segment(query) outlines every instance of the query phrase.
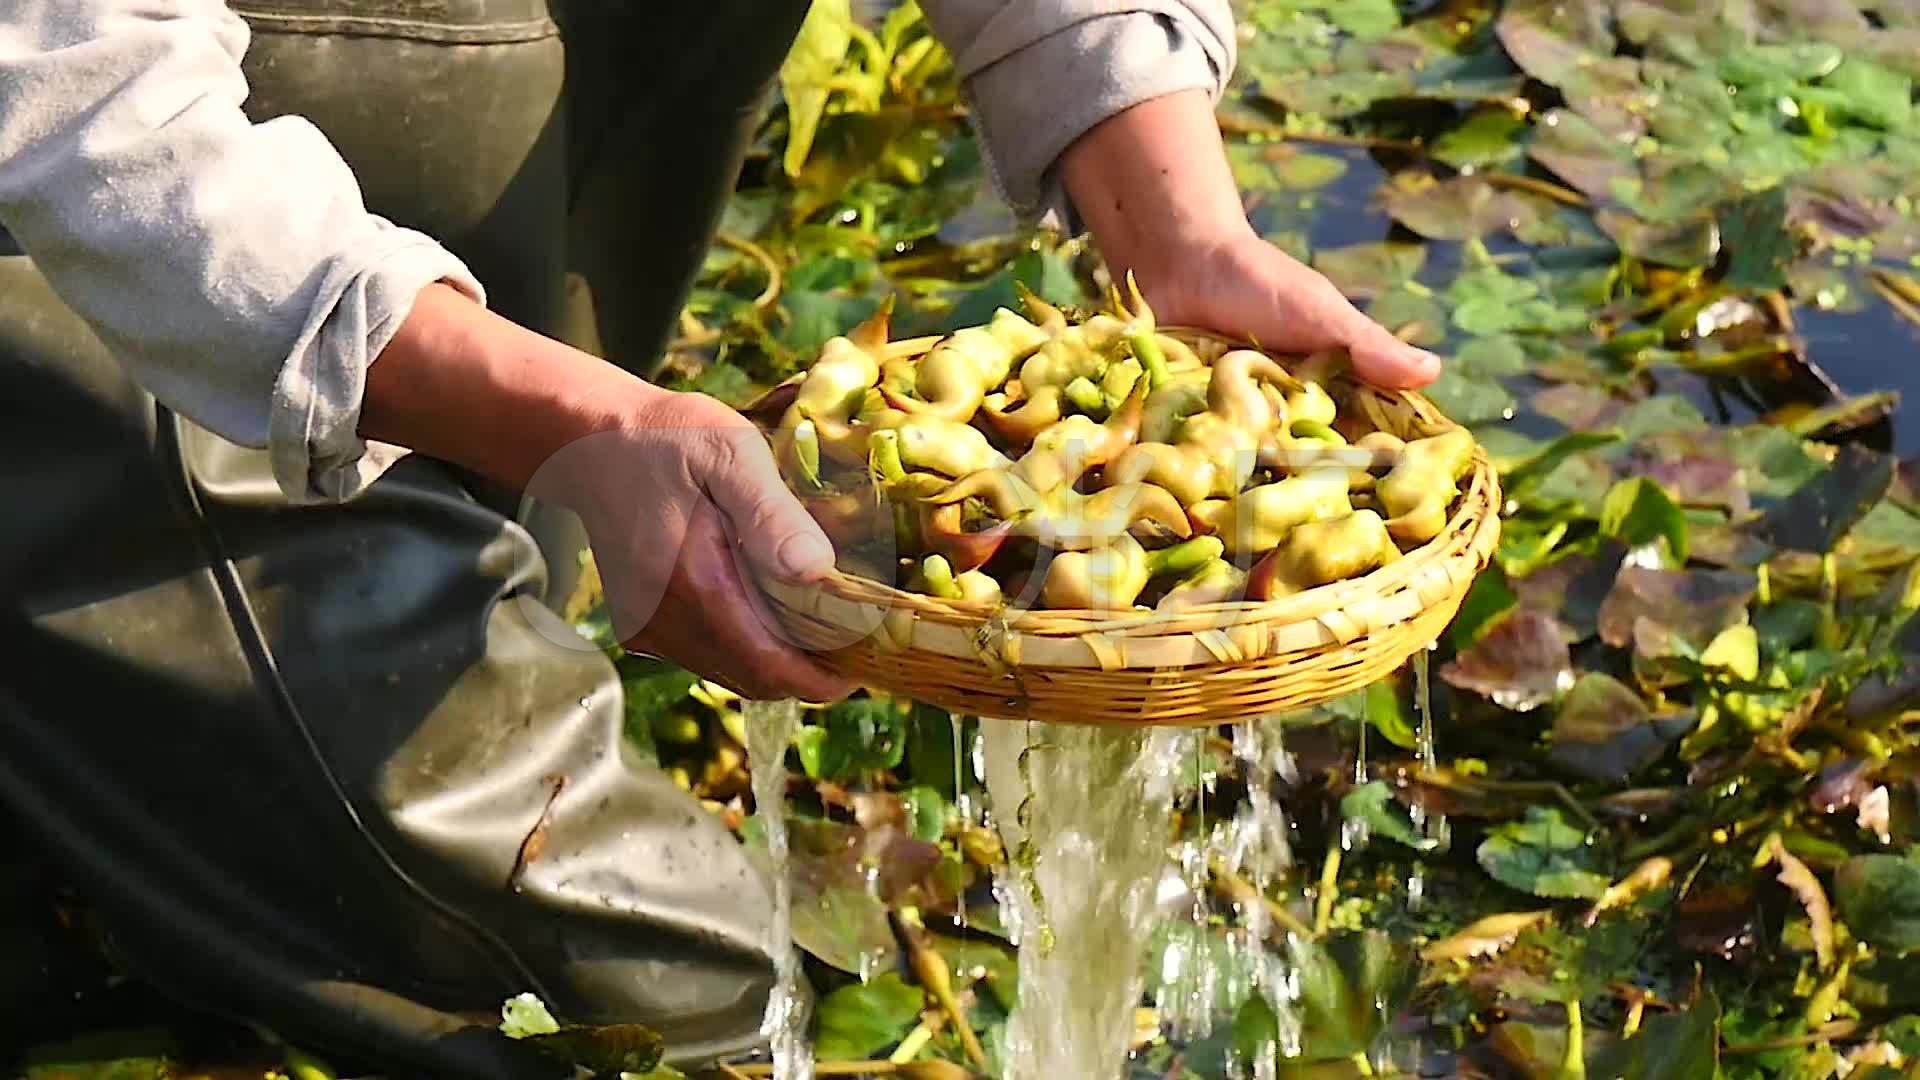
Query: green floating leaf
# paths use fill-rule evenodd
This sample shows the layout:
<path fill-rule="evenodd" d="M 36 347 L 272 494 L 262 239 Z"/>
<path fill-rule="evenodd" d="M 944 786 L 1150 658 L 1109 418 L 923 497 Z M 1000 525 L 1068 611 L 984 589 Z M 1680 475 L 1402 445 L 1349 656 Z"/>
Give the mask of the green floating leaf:
<path fill-rule="evenodd" d="M 1375 780 L 1354 788 L 1341 799 L 1340 808 L 1341 818 L 1358 820 L 1365 824 L 1370 835 L 1383 836 L 1407 847 L 1420 851 L 1432 850 L 1439 841 L 1421 835 L 1413 826 L 1407 813 L 1393 798 L 1391 790 L 1384 781 Z"/>
<path fill-rule="evenodd" d="M 1855 936 L 1875 946 L 1898 954 L 1920 950 L 1920 848 L 1911 848 L 1904 856 L 1873 854 L 1855 856 L 1842 865 L 1834 875 L 1834 899 L 1842 920 Z"/>
<path fill-rule="evenodd" d="M 1684 1077 L 1710 1078 L 1719 1075 L 1720 1009 L 1717 999 L 1710 995 L 1705 1000 L 1678 1011 L 1649 1015 L 1637 1035 L 1617 1042 L 1589 1055 L 1586 1065 L 1587 1080 L 1666 1080 Z"/>
<path fill-rule="evenodd" d="M 1619 441 L 1622 437 L 1617 431 L 1574 431 L 1557 438 L 1545 447 L 1504 471 L 1503 481 L 1508 497 L 1517 500 L 1522 499 L 1565 462 L 1580 455 Z"/>
<path fill-rule="evenodd" d="M 1610 17 L 1605 5 L 1588 3 L 1566 3 L 1553 0 L 1511 0 L 1504 7 L 1495 28 L 1500 41 L 1516 64 L 1532 77 L 1556 87 L 1582 69 L 1614 53 L 1616 43 L 1609 29 Z"/>
<path fill-rule="evenodd" d="M 1422 186 L 1403 184 L 1388 187 L 1383 197 L 1385 209 L 1397 222 L 1425 238 L 1437 240 L 1470 240 L 1499 231 L 1521 228 L 1544 215 L 1551 207 L 1542 207 L 1542 200 L 1500 190 L 1482 177 L 1468 175 Z"/>
<path fill-rule="evenodd" d="M 1857 56 L 1848 56 L 1823 81 L 1823 86 L 1834 91 L 1838 97 L 1837 110 L 1844 116 L 1867 126 L 1884 130 L 1898 130 L 1908 123 L 1913 111 L 1913 80 L 1907 75 L 1889 69 Z"/>
<path fill-rule="evenodd" d="M 861 1060 L 902 1040 L 917 1022 L 926 998 L 922 990 L 905 982 L 898 973 L 887 971 L 864 983 L 854 983 L 831 992 L 818 1005 L 815 1053 L 821 1060 Z"/>
<path fill-rule="evenodd" d="M 1447 314 L 1440 304 L 1429 294 L 1414 292 L 1403 288 L 1388 292 L 1375 299 L 1366 309 L 1370 318 L 1393 331 L 1409 343 L 1430 348 L 1442 344 L 1446 338 Z"/>
<path fill-rule="evenodd" d="M 1675 565 L 1683 565 L 1688 557 L 1688 525 L 1685 513 L 1660 484 L 1643 475 L 1619 481 L 1607 494 L 1603 502 L 1599 524 L 1602 535 L 1616 539 L 1633 548 L 1664 538 Z"/>
<path fill-rule="evenodd" d="M 1786 286 L 1786 269 L 1796 255 L 1797 244 L 1787 225 L 1787 201 L 1785 189 L 1777 187 L 1743 198 L 1719 211 L 1719 229 L 1729 258 L 1724 283 L 1734 289 L 1772 290 Z"/>
<path fill-rule="evenodd" d="M 1554 764 L 1583 779 L 1614 783 L 1622 782 L 1657 761 L 1692 722 L 1691 717 L 1675 722 L 1652 717 L 1637 691 L 1603 673 L 1587 673 L 1576 681 L 1559 708 L 1551 734 L 1552 749 L 1550 757 Z"/>
<path fill-rule="evenodd" d="M 1318 251 L 1314 254 L 1313 265 L 1344 293 L 1352 299 L 1371 299 L 1410 282 L 1423 266 L 1427 250 L 1424 245 L 1381 242 L 1371 242 Z"/>
<path fill-rule="evenodd" d="M 1529 806 L 1525 820 L 1496 826 L 1478 848 L 1477 857 L 1482 868 L 1495 879 L 1508 886 L 1540 897 L 1594 899 L 1603 894 L 1612 881 L 1594 849 L 1589 845 L 1584 830 L 1566 821 L 1558 807 Z"/>
<path fill-rule="evenodd" d="M 1579 114 L 1566 109 L 1555 109 L 1544 115 L 1537 123 L 1527 151 L 1533 159 L 1579 191 L 1596 200 L 1610 200 L 1616 180 L 1638 176 L 1638 168 L 1629 144 L 1602 131 Z"/>
<path fill-rule="evenodd" d="M 1502 105 L 1490 105 L 1475 110 L 1461 124 L 1438 137 L 1432 145 L 1432 156 L 1455 169 L 1484 169 L 1506 165 L 1520 158 L 1524 152 L 1522 143 L 1529 126 L 1524 116 Z"/>
<path fill-rule="evenodd" d="M 788 176 L 798 177 L 808 158 L 830 95 L 829 87 L 851 45 L 853 20 L 850 0 L 813 0 L 778 76 L 789 113 L 789 136 L 782 163 Z"/>

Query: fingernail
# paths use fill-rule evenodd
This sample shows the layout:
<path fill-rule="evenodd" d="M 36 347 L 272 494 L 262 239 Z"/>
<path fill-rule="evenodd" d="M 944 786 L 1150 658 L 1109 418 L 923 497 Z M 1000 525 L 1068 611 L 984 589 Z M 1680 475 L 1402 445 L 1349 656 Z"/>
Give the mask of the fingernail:
<path fill-rule="evenodd" d="M 789 537 L 779 548 L 778 555 L 781 570 L 785 576 L 797 582 L 804 582 L 822 574 L 833 564 L 833 552 L 829 543 L 821 537 L 810 533 L 801 532 Z"/>
<path fill-rule="evenodd" d="M 1442 367 L 1442 359 L 1436 354 L 1426 350 L 1414 349 L 1413 354 L 1416 367 L 1419 373 L 1429 378 L 1437 377 Z"/>

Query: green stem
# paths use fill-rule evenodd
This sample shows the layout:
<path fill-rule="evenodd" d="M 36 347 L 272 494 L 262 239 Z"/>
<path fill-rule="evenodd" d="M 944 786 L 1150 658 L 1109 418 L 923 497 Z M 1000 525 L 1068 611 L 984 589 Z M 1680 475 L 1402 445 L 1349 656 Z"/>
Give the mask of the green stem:
<path fill-rule="evenodd" d="M 920 576 L 928 594 L 939 598 L 953 600 L 962 598 L 963 593 L 954 576 L 950 563 L 942 555 L 930 555 L 922 562 Z"/>
<path fill-rule="evenodd" d="M 1134 331 L 1128 334 L 1127 339 L 1135 358 L 1139 360 L 1148 378 L 1148 390 L 1153 390 L 1165 385 L 1171 377 L 1166 358 L 1153 330 L 1149 328 Z"/>
<path fill-rule="evenodd" d="M 1224 551 L 1224 543 L 1216 536 L 1200 536 L 1147 554 L 1146 561 L 1149 576 L 1156 577 L 1168 574 L 1186 575 L 1221 557 Z"/>
<path fill-rule="evenodd" d="M 1340 842 L 1336 836 L 1329 844 L 1321 875 L 1315 907 L 1314 936 L 1319 937 L 1324 936 L 1329 928 L 1332 912 L 1338 893 L 1338 878 L 1342 857 Z"/>
<path fill-rule="evenodd" d="M 1096 416 L 1104 414 L 1107 410 L 1106 397 L 1097 385 L 1082 375 L 1073 379 L 1064 389 L 1063 394 L 1072 405 L 1083 413 Z"/>
<path fill-rule="evenodd" d="M 1577 999 L 1566 1003 L 1567 1027 L 1567 1036 L 1565 1053 L 1563 1058 L 1561 1076 L 1566 1080 L 1585 1080 L 1586 1074 L 1584 1062 L 1584 1038 L 1581 1005 Z"/>

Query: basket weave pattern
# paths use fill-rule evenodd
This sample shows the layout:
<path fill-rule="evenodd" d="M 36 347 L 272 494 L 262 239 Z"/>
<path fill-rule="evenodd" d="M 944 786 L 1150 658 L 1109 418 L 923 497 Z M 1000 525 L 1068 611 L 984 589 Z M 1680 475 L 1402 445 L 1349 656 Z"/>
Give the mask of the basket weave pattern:
<path fill-rule="evenodd" d="M 791 636 L 838 672 L 869 685 L 966 715 L 1122 726 L 1220 724 L 1311 706 L 1368 685 L 1393 671 L 1442 633 L 1498 544 L 1501 498 L 1496 473 L 1479 449 L 1443 531 L 1431 541 L 1371 573 L 1271 601 L 1220 603 L 1167 612 L 1017 610 L 935 598 L 838 571 L 814 587 L 772 586 L 773 610 Z M 1371 427 L 1409 440 L 1440 433 L 1455 426 L 1419 395 L 1376 389 L 1341 378 L 1330 388 L 1345 413 L 1358 410 Z M 1191 342 L 1206 335 L 1178 332 Z"/>

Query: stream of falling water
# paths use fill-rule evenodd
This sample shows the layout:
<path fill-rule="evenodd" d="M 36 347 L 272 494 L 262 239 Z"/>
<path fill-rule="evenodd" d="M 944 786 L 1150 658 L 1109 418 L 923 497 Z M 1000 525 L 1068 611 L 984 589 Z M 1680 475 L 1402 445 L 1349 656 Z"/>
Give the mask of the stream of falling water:
<path fill-rule="evenodd" d="M 1418 775 L 1423 777 L 1437 773 L 1438 765 L 1432 714 L 1429 675 L 1429 647 L 1417 652 L 1412 662 L 1415 677 L 1414 702 L 1418 717 L 1418 730 L 1416 747 Z M 1430 843 L 1429 851 L 1443 854 L 1450 846 L 1450 826 L 1445 814 L 1428 812 L 1418 800 L 1413 800 L 1409 808 L 1410 820 L 1416 831 Z M 1424 877 L 1417 865 L 1408 882 L 1408 905 L 1416 911 L 1424 904 Z"/>
<path fill-rule="evenodd" d="M 1154 892 L 1165 866 L 1175 789 L 1197 734 L 1158 727 L 1146 732 L 1091 726 L 988 721 L 980 725 L 982 769 L 1009 865 L 997 887 L 1004 922 L 1018 948 L 1019 1000 L 1006 1028 L 1002 1080 L 1119 1080 L 1123 1073 L 1143 985 L 1141 960 L 1152 926 Z"/>
<path fill-rule="evenodd" d="M 797 703 L 791 701 L 743 703 L 750 771 L 757 816 L 764 828 L 774 892 L 774 911 L 769 933 L 769 949 L 775 959 L 776 977 L 761 1030 L 771 1043 L 774 1080 L 814 1080 L 812 1050 L 807 1036 L 810 1005 L 801 981 L 799 956 L 792 944 L 788 833 L 785 814 L 785 752 L 800 722 Z"/>

